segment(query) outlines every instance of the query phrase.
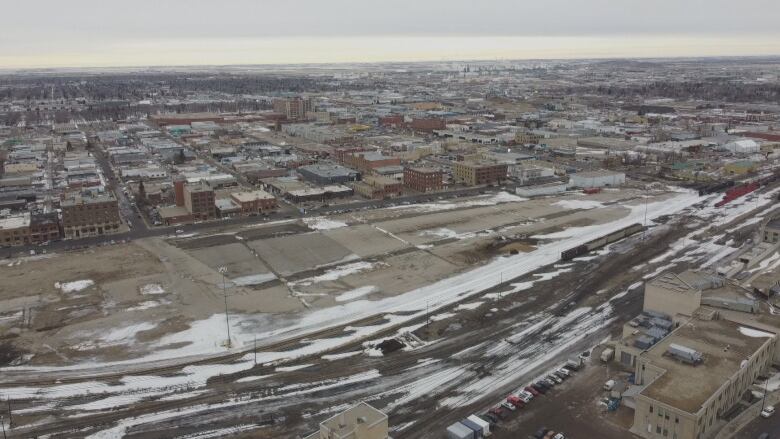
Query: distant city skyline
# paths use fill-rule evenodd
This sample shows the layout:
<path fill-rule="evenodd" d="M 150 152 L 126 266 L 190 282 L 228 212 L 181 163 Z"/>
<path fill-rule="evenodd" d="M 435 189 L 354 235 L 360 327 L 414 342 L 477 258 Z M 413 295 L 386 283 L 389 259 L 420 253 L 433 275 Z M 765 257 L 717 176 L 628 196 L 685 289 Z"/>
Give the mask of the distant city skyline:
<path fill-rule="evenodd" d="M 780 33 L 774 21 L 780 14 L 780 3 L 766 0 L 744 0 L 736 10 L 732 1 L 718 0 L 684 2 L 665 0 L 627 5 L 605 0 L 553 0 L 545 2 L 498 0 L 479 2 L 460 0 L 399 1 L 380 3 L 353 0 L 274 2 L 235 0 L 218 4 L 201 0 L 156 2 L 141 0 L 126 5 L 90 0 L 75 0 L 67 2 L 16 2 L 3 8 L 8 19 L 0 38 L 0 68 L 175 66 L 190 65 L 265 64 L 462 60 L 709 56 L 741 56 L 780 55 Z"/>

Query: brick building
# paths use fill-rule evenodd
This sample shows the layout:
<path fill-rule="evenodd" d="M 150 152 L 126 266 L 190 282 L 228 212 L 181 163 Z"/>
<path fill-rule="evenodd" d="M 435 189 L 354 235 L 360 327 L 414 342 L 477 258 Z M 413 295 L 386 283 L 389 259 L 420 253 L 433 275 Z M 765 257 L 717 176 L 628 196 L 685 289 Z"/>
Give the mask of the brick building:
<path fill-rule="evenodd" d="M 403 171 L 403 184 L 408 188 L 420 192 L 440 191 L 444 188 L 443 181 L 443 171 L 431 168 L 414 168 L 406 167 Z"/>
<path fill-rule="evenodd" d="M 185 185 L 183 189 L 184 205 L 185 209 L 189 212 L 193 220 L 208 220 L 216 217 L 215 195 L 213 189 L 205 183 L 190 185 Z"/>
<path fill-rule="evenodd" d="M 353 185 L 355 192 L 369 199 L 381 199 L 397 197 L 402 195 L 403 191 L 402 184 L 396 180 L 391 178 L 380 176 L 366 176 L 362 182 L 358 182 Z"/>
<path fill-rule="evenodd" d="M 97 196 L 87 196 L 75 195 L 61 202 L 63 231 L 65 238 L 76 238 L 114 233 L 119 232 L 120 218 L 117 199 L 111 193 Z"/>
<path fill-rule="evenodd" d="M 27 245 L 31 243 L 30 230 L 30 214 L 26 212 L 20 215 L 17 215 L 0 218 L 0 247 Z"/>
<path fill-rule="evenodd" d="M 507 172 L 508 166 L 504 164 L 480 161 L 464 161 L 453 163 L 453 177 L 456 182 L 463 183 L 471 186 L 493 184 L 499 183 L 507 178 Z"/>
<path fill-rule="evenodd" d="M 256 191 L 232 193 L 230 196 L 233 202 L 240 207 L 241 214 L 248 214 L 259 213 L 275 209 L 277 206 L 277 202 L 274 196 L 263 190 L 254 190 Z"/>
<path fill-rule="evenodd" d="M 404 124 L 404 120 L 403 116 L 399 115 L 387 115 L 389 116 L 380 117 L 378 120 L 379 125 L 383 127 L 400 127 Z"/>
<path fill-rule="evenodd" d="M 274 99 L 273 104 L 274 112 L 284 114 L 288 120 L 303 120 L 307 119 L 309 114 L 313 111 L 312 100 L 306 98 L 294 97 L 296 98 L 278 99 Z"/>
<path fill-rule="evenodd" d="M 30 239 L 32 244 L 38 244 L 61 239 L 61 235 L 59 219 L 56 212 L 49 213 L 33 214 L 32 213 L 30 221 Z"/>
<path fill-rule="evenodd" d="M 400 158 L 396 157 L 386 156 L 379 152 L 359 152 L 357 153 L 348 154 L 344 156 L 344 163 L 348 166 L 363 172 L 369 172 L 377 168 L 389 166 L 397 166 L 401 164 Z"/>
<path fill-rule="evenodd" d="M 432 132 L 435 130 L 442 130 L 446 128 L 446 120 L 438 118 L 416 118 L 411 121 L 410 126 L 413 130 L 417 131 L 428 132 Z"/>

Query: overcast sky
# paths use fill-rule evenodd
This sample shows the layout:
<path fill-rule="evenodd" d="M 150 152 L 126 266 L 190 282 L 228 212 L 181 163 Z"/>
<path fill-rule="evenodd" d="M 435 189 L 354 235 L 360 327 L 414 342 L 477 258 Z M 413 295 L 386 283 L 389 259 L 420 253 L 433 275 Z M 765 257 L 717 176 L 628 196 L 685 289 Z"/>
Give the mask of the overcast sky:
<path fill-rule="evenodd" d="M 237 64 L 295 62 L 366 61 L 465 58 L 533 58 L 631 56 L 737 55 L 780 54 L 780 31 L 776 22 L 780 14 L 780 0 L 399 0 L 390 1 L 368 0 L 136 0 L 124 3 L 107 0 L 40 0 L 36 1 L 7 1 L 3 6 L 4 19 L 0 31 L 0 67 L 118 65 Z"/>

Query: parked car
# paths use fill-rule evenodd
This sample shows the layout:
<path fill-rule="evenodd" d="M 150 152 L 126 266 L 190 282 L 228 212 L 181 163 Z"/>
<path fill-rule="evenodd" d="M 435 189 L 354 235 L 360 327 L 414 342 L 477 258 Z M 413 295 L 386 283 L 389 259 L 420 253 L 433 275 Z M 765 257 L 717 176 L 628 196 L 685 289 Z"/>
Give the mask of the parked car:
<path fill-rule="evenodd" d="M 549 385 L 550 388 L 554 387 L 557 383 L 549 378 L 543 378 L 542 381 L 543 382 Z"/>
<path fill-rule="evenodd" d="M 767 432 L 760 434 L 758 437 L 758 439 L 768 439 L 770 438 L 769 433 L 765 433 Z"/>
<path fill-rule="evenodd" d="M 566 439 L 565 435 L 562 433 L 558 433 L 552 438 L 555 439 Z"/>
<path fill-rule="evenodd" d="M 525 404 L 525 400 L 524 402 L 519 396 L 515 395 L 509 395 L 506 400 L 506 401 L 512 405 L 516 408 L 523 408 Z"/>
<path fill-rule="evenodd" d="M 497 424 L 499 422 L 499 418 L 495 415 L 491 413 L 485 413 L 482 417 L 487 420 L 493 424 Z"/>
<path fill-rule="evenodd" d="M 549 430 L 545 427 L 542 427 L 535 433 L 533 437 L 537 439 L 543 439 Z"/>
<path fill-rule="evenodd" d="M 544 380 L 540 380 L 536 382 L 536 384 L 542 387 L 546 390 L 550 390 L 553 386 L 553 384 L 548 382 Z"/>
<path fill-rule="evenodd" d="M 524 390 L 530 393 L 534 396 L 540 396 L 541 394 L 541 392 L 540 392 L 531 385 L 524 387 Z"/>
<path fill-rule="evenodd" d="M 493 415 L 498 419 L 501 420 L 505 419 L 507 415 L 507 411 L 502 408 L 501 406 L 497 406 L 490 409 L 489 413 Z"/>
<path fill-rule="evenodd" d="M 554 372 L 557 376 L 558 376 L 563 379 L 565 379 L 571 376 L 570 372 L 565 369 L 559 369 Z"/>
<path fill-rule="evenodd" d="M 526 403 L 530 402 L 533 398 L 535 396 L 531 393 L 525 390 L 522 389 L 517 392 L 517 396 Z"/>
<path fill-rule="evenodd" d="M 511 403 L 507 401 L 502 401 L 500 405 L 505 408 L 511 411 L 515 411 L 517 407 Z"/>
<path fill-rule="evenodd" d="M 761 415 L 761 417 L 765 418 L 769 418 L 770 417 L 774 414 L 775 410 L 776 409 L 772 406 L 767 406 L 762 410 Z"/>
<path fill-rule="evenodd" d="M 552 381 L 557 384 L 559 384 L 563 382 L 563 380 L 559 377 L 553 373 L 547 376 L 547 379 Z"/>

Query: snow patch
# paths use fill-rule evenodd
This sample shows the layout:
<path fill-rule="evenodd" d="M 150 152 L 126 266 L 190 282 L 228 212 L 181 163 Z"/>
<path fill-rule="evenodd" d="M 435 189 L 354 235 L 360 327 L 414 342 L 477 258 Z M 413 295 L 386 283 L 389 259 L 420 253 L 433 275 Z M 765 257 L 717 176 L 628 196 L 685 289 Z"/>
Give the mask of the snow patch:
<path fill-rule="evenodd" d="M 303 221 L 310 229 L 315 230 L 327 230 L 336 229 L 349 226 L 343 222 L 330 219 L 323 217 L 314 217 L 312 218 L 304 218 Z"/>
<path fill-rule="evenodd" d="M 345 302 L 353 300 L 364 296 L 372 293 L 377 290 L 377 287 L 369 285 L 370 286 L 365 286 L 354 289 L 341 294 L 334 299 L 338 302 Z"/>
<path fill-rule="evenodd" d="M 58 282 L 54 284 L 55 288 L 60 289 L 64 293 L 68 293 L 81 291 L 94 285 L 94 281 L 89 279 L 84 279 L 70 282 L 60 283 Z"/>

